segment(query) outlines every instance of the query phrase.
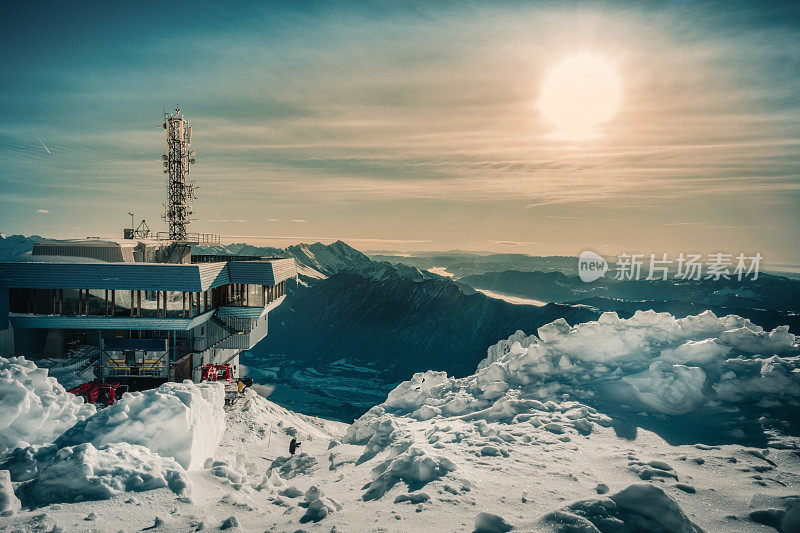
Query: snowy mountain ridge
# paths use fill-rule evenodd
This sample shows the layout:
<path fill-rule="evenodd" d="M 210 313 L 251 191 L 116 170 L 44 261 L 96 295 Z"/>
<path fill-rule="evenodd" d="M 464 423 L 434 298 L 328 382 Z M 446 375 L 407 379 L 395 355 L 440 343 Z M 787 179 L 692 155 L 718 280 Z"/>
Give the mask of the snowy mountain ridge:
<path fill-rule="evenodd" d="M 374 263 L 367 256 L 340 240 L 328 245 L 318 242 L 309 244 L 302 243 L 284 248 L 266 247 L 259 247 L 244 243 L 204 245 L 193 246 L 193 253 L 273 257 L 289 257 L 294 258 L 298 265 L 298 271 L 303 276 L 314 279 L 322 279 L 345 269 L 359 269 L 363 267 L 371 268 Z"/>

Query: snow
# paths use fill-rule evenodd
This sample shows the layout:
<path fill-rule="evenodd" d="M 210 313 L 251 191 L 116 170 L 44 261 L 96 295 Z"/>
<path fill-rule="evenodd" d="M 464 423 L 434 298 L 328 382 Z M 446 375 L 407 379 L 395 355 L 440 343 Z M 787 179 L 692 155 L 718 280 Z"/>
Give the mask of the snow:
<path fill-rule="evenodd" d="M 475 533 L 505 533 L 512 530 L 513 528 L 504 518 L 494 514 L 486 512 L 480 512 L 475 519 Z"/>
<path fill-rule="evenodd" d="M 108 499 L 124 492 L 141 492 L 165 487 L 178 494 L 186 490 L 189 482 L 185 471 L 175 460 L 161 457 L 144 447 L 122 442 L 96 447 L 89 443 L 61 448 L 52 459 L 34 479 L 22 485 L 17 491 L 26 506 L 40 506 L 53 503 Z"/>
<path fill-rule="evenodd" d="M 51 442 L 58 436 L 76 423 L 95 413 L 95 406 L 84 403 L 82 399 L 66 391 L 54 378 L 48 377 L 48 371 L 37 367 L 34 363 L 22 357 L 6 358 L 0 356 L 0 453 L 29 444 L 41 444 Z"/>
<path fill-rule="evenodd" d="M 19 449 L 0 460 L 25 507 L 30 486 L 52 477 L 56 465 L 101 465 L 117 446 L 137 448 L 141 467 L 155 478 L 160 474 L 168 485 L 131 495 L 126 483 L 146 485 L 149 478 L 132 476 L 119 466 L 104 472 L 108 500 L 63 503 L 19 511 L 0 525 L 12 530 L 52 529 L 114 531 L 121 529 L 275 531 L 508 531 L 663 532 L 732 531 L 797 531 L 800 520 L 800 458 L 790 425 L 762 426 L 762 443 L 744 446 L 733 441 L 671 442 L 642 425 L 626 431 L 625 421 L 603 407 L 623 393 L 643 419 L 674 426 L 701 421 L 712 425 L 721 412 L 745 419 L 746 407 L 761 417 L 760 402 L 767 401 L 790 414 L 797 410 L 797 339 L 781 327 L 769 333 L 737 317 L 718 318 L 709 313 L 685 319 L 645 312 L 626 320 L 607 314 L 596 322 L 571 327 L 561 320 L 541 328 L 535 337 L 519 332 L 491 347 L 476 373 L 458 379 L 434 370 L 412 376 L 351 426 L 293 413 L 247 389 L 243 400 L 222 412 L 226 423 L 219 445 L 202 464 L 203 468 L 184 471 L 186 489 L 173 491 L 158 461 L 178 463 L 132 443 L 43 445 Z M 132 423 L 162 417 L 132 409 Z M 301 453 L 289 457 L 288 445 L 292 436 L 302 442 Z M 80 488 L 88 477 L 75 474 L 75 481 L 64 475 L 65 494 L 73 482 Z M 210 402 L 192 402 L 199 409 L 214 410 Z M 82 446 L 95 450 L 72 459 Z M 109 432 L 123 432 L 111 419 Z"/>
<path fill-rule="evenodd" d="M 9 473 L 7 470 L 0 470 L 0 516 L 9 516 L 21 511 L 21 502 L 16 496 L 14 492 Z"/>
<path fill-rule="evenodd" d="M 91 417 L 77 424 L 54 442 L 59 448 L 89 442 L 98 447 L 108 443 L 125 442 L 143 446 L 165 458 L 174 458 L 183 468 L 190 470 L 202 468 L 206 460 L 215 454 L 225 430 L 224 388 L 222 383 L 206 383 L 196 384 L 187 380 L 182 383 L 166 383 L 157 388 L 140 392 L 127 393 L 115 404 L 98 412 Z"/>
<path fill-rule="evenodd" d="M 373 468 L 374 480 L 366 486 L 366 490 L 361 498 L 365 501 L 379 499 L 399 481 L 404 481 L 412 490 L 416 490 L 424 486 L 429 482 L 439 478 L 456 469 L 456 465 L 449 459 L 429 452 L 422 448 L 406 445 L 403 452 L 398 451 L 404 447 L 401 443 L 394 451 L 398 456 L 386 460 Z"/>
<path fill-rule="evenodd" d="M 745 319 L 734 315 L 719 318 L 709 311 L 699 315 L 678 319 L 667 313 L 638 311 L 631 319 L 621 319 L 614 313 L 604 313 L 598 320 L 571 327 L 562 319 L 543 326 L 535 337 L 519 332 L 490 348 L 486 359 L 480 363 L 474 383 L 454 382 L 449 386 L 464 390 L 481 390 L 484 400 L 493 399 L 505 386 L 537 388 L 540 398 L 556 398 L 567 394 L 586 400 L 596 393 L 594 387 L 602 385 L 603 393 L 623 395 L 633 393 L 644 410 L 669 414 L 680 414 L 693 411 L 710 402 L 717 401 L 734 403 L 766 398 L 781 402 L 797 402 L 800 398 L 800 345 L 797 337 L 784 326 L 769 332 Z"/>
<path fill-rule="evenodd" d="M 701 529 L 691 522 L 674 499 L 665 493 L 662 489 L 651 484 L 633 484 L 606 499 L 596 499 L 579 501 L 544 516 L 539 524 L 551 531 L 561 533 L 581 531 L 587 532 L 638 531 L 646 531 L 652 533 L 703 533 Z"/>
<path fill-rule="evenodd" d="M 672 365 L 664 361 L 659 360 L 652 363 L 647 371 L 624 377 L 623 381 L 633 387 L 639 400 L 652 410 L 658 411 L 669 414 L 679 414 L 689 412 L 704 404 L 706 400 L 703 390 L 707 377 L 705 372 L 700 367 L 690 367 L 683 365 Z"/>
<path fill-rule="evenodd" d="M 300 523 L 312 522 L 319 522 L 331 513 L 341 510 L 344 506 L 335 499 L 325 497 L 324 491 L 316 486 L 311 486 L 306 492 L 304 496 L 304 501 L 299 505 L 306 506 L 307 510 L 305 514 L 299 520 Z"/>

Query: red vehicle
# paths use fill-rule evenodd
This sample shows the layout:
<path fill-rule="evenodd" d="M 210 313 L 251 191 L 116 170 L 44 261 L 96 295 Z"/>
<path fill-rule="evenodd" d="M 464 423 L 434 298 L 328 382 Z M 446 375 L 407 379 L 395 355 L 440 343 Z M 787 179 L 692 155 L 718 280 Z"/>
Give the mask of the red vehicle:
<path fill-rule="evenodd" d="M 104 384 L 95 381 L 91 381 L 80 385 L 69 390 L 69 392 L 82 397 L 87 403 L 100 404 L 104 406 L 109 406 L 114 404 L 120 398 L 122 394 L 128 390 L 128 386 L 117 383 L 108 383 Z"/>
<path fill-rule="evenodd" d="M 252 380 L 241 380 L 234 378 L 231 364 L 207 364 L 202 367 L 201 376 L 201 382 L 214 382 L 219 381 L 224 383 L 226 398 L 225 400 L 227 404 L 233 404 L 238 398 L 243 397 L 244 388 L 249 384 L 252 384 Z"/>
<path fill-rule="evenodd" d="M 234 381 L 232 367 L 230 364 L 207 364 L 202 367 L 201 380 L 202 382 L 211 381 L 221 381 L 232 382 Z"/>

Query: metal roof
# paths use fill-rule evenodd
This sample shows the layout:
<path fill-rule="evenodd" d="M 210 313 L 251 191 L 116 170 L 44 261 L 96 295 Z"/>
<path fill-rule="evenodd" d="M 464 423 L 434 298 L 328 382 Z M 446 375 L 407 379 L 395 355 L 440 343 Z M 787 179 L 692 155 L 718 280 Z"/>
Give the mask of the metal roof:
<path fill-rule="evenodd" d="M 296 276 L 296 268 L 294 259 L 278 259 L 267 261 L 232 261 L 227 263 L 231 283 L 248 283 L 247 279 L 260 279 L 267 280 L 261 284 L 274 285 L 287 278 Z"/>
<path fill-rule="evenodd" d="M 263 285 L 273 285 L 296 275 L 296 267 L 293 259 L 276 259 L 278 260 L 187 264 L 143 263 L 92 263 L 8 262 L 0 263 L 0 287 L 48 289 L 59 288 L 110 289 L 119 290 L 162 290 L 198 292 L 230 283 L 245 283 Z"/>

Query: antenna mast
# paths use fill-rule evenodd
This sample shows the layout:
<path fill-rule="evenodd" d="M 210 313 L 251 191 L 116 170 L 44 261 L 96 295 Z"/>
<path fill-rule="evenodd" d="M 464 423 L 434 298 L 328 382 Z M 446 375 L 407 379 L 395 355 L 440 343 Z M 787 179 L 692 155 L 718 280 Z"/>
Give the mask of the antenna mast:
<path fill-rule="evenodd" d="M 167 152 L 162 157 L 164 172 L 167 176 L 167 185 L 168 199 L 163 217 L 168 223 L 170 240 L 181 241 L 187 241 L 187 226 L 190 221 L 189 217 L 192 213 L 191 208 L 191 200 L 195 198 L 195 183 L 189 180 L 189 166 L 195 162 L 195 152 L 189 150 L 191 143 L 191 128 L 178 107 L 171 113 L 164 113 L 164 122 L 162 126 L 166 130 Z"/>

